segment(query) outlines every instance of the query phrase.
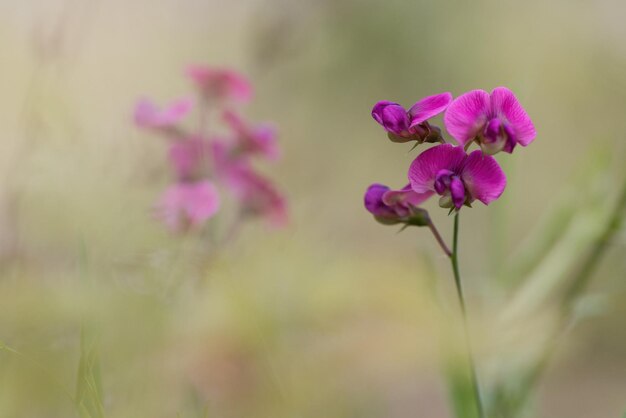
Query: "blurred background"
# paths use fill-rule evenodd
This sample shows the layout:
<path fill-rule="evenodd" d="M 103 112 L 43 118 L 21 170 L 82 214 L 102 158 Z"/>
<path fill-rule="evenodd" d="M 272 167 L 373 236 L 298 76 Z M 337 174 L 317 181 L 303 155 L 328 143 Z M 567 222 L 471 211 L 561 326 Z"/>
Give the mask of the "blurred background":
<path fill-rule="evenodd" d="M 4 0 L 0 2 L 0 92 L 0 416 L 7 417 L 453 417 L 444 376 L 459 342 L 454 339 L 458 310 L 449 263 L 427 230 L 414 228 L 402 232 L 377 224 L 363 208 L 362 195 L 369 183 L 380 182 L 395 188 L 405 185 L 408 165 L 417 154 L 406 144 L 392 144 L 369 114 L 378 99 L 410 105 L 425 95 L 507 86 L 514 91 L 534 121 L 539 135 L 531 147 L 497 157 L 510 178 L 505 195 L 488 208 L 480 205 L 461 213 L 461 261 L 481 382 L 487 393 L 514 386 L 551 340 L 559 340 L 525 417 L 620 417 L 626 408 L 626 271 L 624 231 L 617 231 L 584 293 L 564 302 L 572 276 L 601 235 L 625 177 L 626 145 L 626 4 L 620 1 L 500 1 L 246 0 L 230 2 L 190 0 L 111 1 L 57 0 L 19 2 Z M 163 141 L 139 131 L 131 121 L 136 98 L 147 95 L 162 103 L 191 93 L 183 68 L 192 63 L 230 67 L 247 75 L 256 87 L 256 98 L 244 112 L 254 120 L 270 120 L 278 124 L 285 157 L 277 166 L 263 167 L 289 197 L 290 226 L 272 231 L 261 222 L 247 224 L 235 242 L 213 249 L 191 236 L 172 236 L 150 214 L 154 202 L 168 182 Z M 446 239 L 451 240 L 451 220 L 433 201 L 425 204 Z M 566 327 L 555 318 L 562 302 L 574 307 Z M 78 400 L 99 404 L 77 409 Z"/>

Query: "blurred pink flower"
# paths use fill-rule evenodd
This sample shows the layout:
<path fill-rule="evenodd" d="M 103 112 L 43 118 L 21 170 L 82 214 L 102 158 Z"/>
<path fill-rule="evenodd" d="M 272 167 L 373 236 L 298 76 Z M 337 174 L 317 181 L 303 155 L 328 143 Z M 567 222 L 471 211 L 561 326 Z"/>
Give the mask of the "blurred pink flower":
<path fill-rule="evenodd" d="M 211 100 L 215 99 L 222 100 L 230 99 L 241 102 L 248 102 L 252 99 L 253 93 L 253 88 L 251 84 L 245 77 L 234 71 L 227 69 L 212 68 L 204 65 L 193 65 L 188 67 L 186 73 L 196 85 L 205 99 Z"/>
<path fill-rule="evenodd" d="M 179 180 L 189 180 L 196 179 L 207 173 L 210 165 L 212 155 L 210 142 L 200 137 L 191 137 L 184 139 L 180 139 L 171 143 L 169 151 L 169 160 Z"/>
<path fill-rule="evenodd" d="M 248 166 L 240 164 L 229 171 L 225 183 L 240 202 L 242 211 L 246 215 L 258 216 L 267 219 L 272 226 L 279 227 L 285 226 L 288 221 L 286 198 L 273 186 L 272 182 L 256 173 Z"/>
<path fill-rule="evenodd" d="M 258 153 L 274 161 L 280 158 L 281 153 L 277 143 L 276 128 L 271 124 L 265 123 L 253 126 L 247 123 L 236 113 L 232 111 L 225 111 L 223 114 L 223 119 L 235 133 L 240 151 L 246 153 Z"/>
<path fill-rule="evenodd" d="M 193 108 L 193 100 L 184 98 L 172 102 L 167 106 L 161 109 L 151 101 L 147 99 L 142 99 L 136 104 L 134 116 L 135 123 L 140 127 L 145 128 L 168 128 L 172 127 L 181 121 Z"/>
<path fill-rule="evenodd" d="M 216 187 L 209 181 L 199 181 L 194 183 L 183 182 L 177 183 L 167 189 L 163 195 L 157 208 L 158 214 L 167 227 L 176 232 L 183 231 L 201 226 L 204 222 L 216 214 L 220 205 L 220 200 Z"/>

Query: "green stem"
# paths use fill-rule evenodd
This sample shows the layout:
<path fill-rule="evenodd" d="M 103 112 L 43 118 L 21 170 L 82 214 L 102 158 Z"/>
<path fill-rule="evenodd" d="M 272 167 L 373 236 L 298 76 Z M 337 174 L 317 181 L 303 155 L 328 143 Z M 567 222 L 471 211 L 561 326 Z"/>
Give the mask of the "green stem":
<path fill-rule="evenodd" d="M 482 402 L 474 358 L 471 346 L 466 307 L 462 287 L 458 261 L 458 241 L 459 219 L 459 213 L 457 212 L 454 219 L 453 246 L 452 253 L 450 257 L 458 296 L 462 314 L 464 335 L 470 372 L 470 376 L 472 383 L 472 387 L 478 413 L 480 418 L 485 418 L 485 414 Z"/>

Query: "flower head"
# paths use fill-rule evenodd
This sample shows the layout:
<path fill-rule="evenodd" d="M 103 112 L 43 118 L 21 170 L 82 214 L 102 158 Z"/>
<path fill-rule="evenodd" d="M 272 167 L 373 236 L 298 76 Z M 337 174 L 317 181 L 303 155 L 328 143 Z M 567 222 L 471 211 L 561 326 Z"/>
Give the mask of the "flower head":
<path fill-rule="evenodd" d="M 478 200 L 487 205 L 498 198 L 504 191 L 506 184 L 506 176 L 493 156 L 485 155 L 479 150 L 474 151 L 468 155 L 461 146 L 453 146 L 449 144 L 442 144 L 431 148 L 421 153 L 412 163 L 409 170 L 409 178 L 412 189 L 418 193 L 435 192 L 441 196 L 439 203 L 441 207 L 459 209 L 464 205 L 470 205 L 474 200 Z"/>
<path fill-rule="evenodd" d="M 412 190 L 410 184 L 399 190 L 392 190 L 387 186 L 380 184 L 372 184 L 367 188 L 364 198 L 364 203 L 365 207 L 380 223 L 387 224 L 405 223 L 411 225 L 426 225 L 428 220 L 428 215 L 426 211 L 417 207 L 430 197 L 434 193 L 430 191 L 422 193 L 418 193 Z"/>
<path fill-rule="evenodd" d="M 253 171 L 251 167 L 241 161 L 235 160 L 236 165 L 231 165 L 223 180 L 226 185 L 239 201 L 244 215 L 266 218 L 272 226 L 279 227 L 283 226 L 288 222 L 287 209 L 287 204 L 285 198 L 274 186 L 272 182 Z"/>
<path fill-rule="evenodd" d="M 196 85 L 205 99 L 211 100 L 215 99 L 220 100 L 226 100 L 230 99 L 240 102 L 248 102 L 252 99 L 253 93 L 253 89 L 251 84 L 245 77 L 234 71 L 227 69 L 212 68 L 207 66 L 199 65 L 193 65 L 188 67 L 186 73 Z"/>
<path fill-rule="evenodd" d="M 386 101 L 381 101 L 376 104 L 372 110 L 372 116 L 379 124 L 383 126 L 388 133 L 390 139 L 395 142 L 406 142 L 414 140 L 420 142 L 438 142 L 441 138 L 439 129 L 430 125 L 427 121 L 445 110 L 452 100 L 452 96 L 449 92 L 426 97 L 417 102 L 407 111 L 402 106 L 397 103 Z"/>
<path fill-rule="evenodd" d="M 517 144 L 527 146 L 536 138 L 536 131 L 530 118 L 513 93 L 505 87 L 497 87 L 490 94 L 482 90 L 474 90 L 457 97 L 450 105 L 444 117 L 444 122 L 448 131 L 461 145 L 465 146 L 473 141 L 477 141 L 484 153 L 491 155 L 501 151 L 511 153 Z"/>
<path fill-rule="evenodd" d="M 184 118 L 193 109 L 193 100 L 184 98 L 172 102 L 162 109 L 148 99 L 141 99 L 135 106 L 134 118 L 135 122 L 138 126 L 143 128 L 162 129 L 172 128 Z"/>
<path fill-rule="evenodd" d="M 257 153 L 262 155 L 271 160 L 276 160 L 280 158 L 281 153 L 277 143 L 277 138 L 275 126 L 266 123 L 253 126 L 247 123 L 236 113 L 232 111 L 224 111 L 223 116 L 224 120 L 235 133 L 238 147 L 240 152 L 247 153 Z"/>
<path fill-rule="evenodd" d="M 157 208 L 159 217 L 163 220 L 167 227 L 176 232 L 183 231 L 201 226 L 204 222 L 216 214 L 220 205 L 220 200 L 216 187 L 209 181 L 200 181 L 198 182 L 180 182 L 168 188 L 163 195 Z"/>
<path fill-rule="evenodd" d="M 191 137 L 184 139 L 180 139 L 172 142 L 170 146 L 168 155 L 170 163 L 174 170 L 178 179 L 187 181 L 196 179 L 201 177 L 207 173 L 209 164 L 210 164 L 212 155 L 211 143 L 200 137 Z"/>

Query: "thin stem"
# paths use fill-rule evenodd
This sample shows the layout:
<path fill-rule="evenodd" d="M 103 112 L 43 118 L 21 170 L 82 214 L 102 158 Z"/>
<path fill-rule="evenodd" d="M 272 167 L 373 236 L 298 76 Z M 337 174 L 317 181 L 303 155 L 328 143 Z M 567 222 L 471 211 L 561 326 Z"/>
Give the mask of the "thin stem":
<path fill-rule="evenodd" d="M 480 418 L 485 418 L 485 414 L 482 402 L 476 369 L 474 358 L 471 346 L 466 307 L 462 287 L 458 262 L 458 241 L 459 219 L 459 213 L 457 212 L 454 219 L 453 245 L 453 249 L 450 256 L 457 292 L 462 313 L 464 334 L 471 379 L 473 392 L 478 412 Z"/>
<path fill-rule="evenodd" d="M 429 228 L 440 246 L 444 252 L 448 257 L 452 257 L 452 253 L 448 247 L 435 226 L 433 222 L 429 220 L 428 225 Z"/>

